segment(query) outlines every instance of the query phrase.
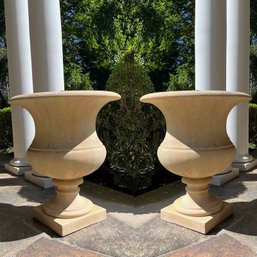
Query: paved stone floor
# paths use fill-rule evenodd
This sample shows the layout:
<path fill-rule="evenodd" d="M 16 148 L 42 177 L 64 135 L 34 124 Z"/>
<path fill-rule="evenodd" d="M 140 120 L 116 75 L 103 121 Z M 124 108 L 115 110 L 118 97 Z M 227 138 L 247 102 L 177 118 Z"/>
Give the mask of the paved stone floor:
<path fill-rule="evenodd" d="M 22 177 L 15 177 L 0 167 L 0 256 L 37 257 L 61 257 L 65 256 L 80 257 L 196 257 L 248 257 L 257 256 L 257 169 L 241 173 L 240 177 L 220 187 L 212 186 L 211 193 L 224 200 L 234 203 L 234 215 L 229 218 L 206 235 L 201 234 L 185 228 L 161 220 L 159 214 L 161 208 L 173 202 L 176 198 L 184 193 L 184 186 L 179 182 L 168 185 L 140 196 L 136 198 L 86 181 L 81 188 L 81 194 L 86 196 L 97 204 L 107 208 L 108 216 L 105 221 L 88 227 L 62 238 L 37 221 L 32 218 L 32 207 L 42 203 L 54 195 L 54 189 L 42 189 L 28 182 Z"/>

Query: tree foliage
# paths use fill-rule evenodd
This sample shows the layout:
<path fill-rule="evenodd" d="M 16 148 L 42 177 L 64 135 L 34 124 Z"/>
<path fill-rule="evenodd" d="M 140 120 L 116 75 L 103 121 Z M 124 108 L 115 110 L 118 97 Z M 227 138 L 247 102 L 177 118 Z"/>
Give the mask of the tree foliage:
<path fill-rule="evenodd" d="M 7 100 L 9 93 L 8 73 L 7 58 L 7 51 L 5 33 L 5 25 L 4 6 L 4 1 L 0 0 L 0 108 L 3 108 L 7 106 Z"/>
<path fill-rule="evenodd" d="M 65 0 L 61 0 L 62 7 L 63 29 L 64 36 L 65 64 L 68 70 L 72 69 L 79 70 L 77 74 L 89 73 L 95 88 L 100 89 L 104 88 L 110 73 L 117 63 L 124 55 L 128 51 L 134 51 L 136 58 L 144 67 L 154 83 L 156 91 L 166 90 L 170 74 L 177 74 L 190 68 L 190 74 L 192 78 L 193 56 L 193 30 L 194 10 L 193 1 L 179 0 L 181 1 L 161 0 L 78 0 L 71 1 Z"/>
<path fill-rule="evenodd" d="M 193 42 L 194 0 L 79 0 L 60 0 L 62 16 L 65 84 L 67 89 L 104 89 L 108 78 L 111 72 L 127 51 L 133 51 L 137 60 L 142 64 L 153 82 L 156 91 L 162 91 L 169 87 L 180 88 L 182 83 L 183 87 L 192 86 L 194 74 L 194 51 Z M 4 13 L 4 1 L 0 0 L 0 91 L 6 99 L 8 95 L 8 79 L 6 47 Z"/>
<path fill-rule="evenodd" d="M 252 102 L 253 102 L 257 103 L 257 25 L 257 0 L 251 0 L 250 2 L 251 6 L 250 13 L 250 25 L 251 33 L 250 44 L 251 42 L 250 51 L 250 91 L 252 98 Z"/>

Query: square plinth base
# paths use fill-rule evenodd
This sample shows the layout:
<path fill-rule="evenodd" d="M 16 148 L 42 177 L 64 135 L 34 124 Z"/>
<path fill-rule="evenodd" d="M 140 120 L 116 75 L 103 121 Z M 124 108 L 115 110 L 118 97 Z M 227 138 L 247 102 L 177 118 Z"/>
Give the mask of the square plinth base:
<path fill-rule="evenodd" d="M 199 217 L 188 216 L 178 213 L 175 209 L 173 205 L 173 204 L 166 207 L 161 210 L 161 219 L 167 221 L 171 222 L 178 225 L 183 226 L 201 233 L 205 234 L 207 233 L 213 228 L 228 217 L 233 214 L 233 204 L 223 202 L 223 207 L 221 211 L 215 214 L 209 216 Z"/>
<path fill-rule="evenodd" d="M 248 171 L 256 166 L 257 166 L 257 159 L 254 159 L 250 162 L 245 163 L 241 163 L 233 162 L 232 165 L 233 167 L 238 168 L 239 168 L 240 171 Z"/>
<path fill-rule="evenodd" d="M 54 185 L 51 178 L 47 177 L 43 177 L 35 175 L 34 175 L 32 171 L 28 171 L 26 172 L 25 173 L 25 179 L 32 183 L 33 184 L 34 184 L 40 187 L 45 189 L 49 188 L 54 187 Z"/>
<path fill-rule="evenodd" d="M 19 166 L 13 166 L 7 163 L 4 166 L 5 170 L 6 170 L 13 174 L 17 176 L 20 176 L 25 175 L 23 174 L 27 171 L 30 171 L 32 169 L 31 166 L 17 167 Z"/>
<path fill-rule="evenodd" d="M 69 234 L 79 230 L 83 228 L 101 221 L 105 219 L 106 219 L 106 210 L 100 206 L 94 205 L 93 206 L 92 210 L 87 214 L 83 216 L 75 218 L 67 219 L 56 218 L 46 215 L 43 211 L 42 205 L 38 206 L 33 208 L 33 214 L 34 218 L 35 218 L 50 228 L 58 234 L 62 236 L 65 236 Z"/>
<path fill-rule="evenodd" d="M 218 186 L 220 186 L 234 179 L 239 176 L 239 169 L 237 168 L 233 168 L 229 171 L 221 174 L 218 174 L 212 177 L 212 180 L 210 184 Z"/>

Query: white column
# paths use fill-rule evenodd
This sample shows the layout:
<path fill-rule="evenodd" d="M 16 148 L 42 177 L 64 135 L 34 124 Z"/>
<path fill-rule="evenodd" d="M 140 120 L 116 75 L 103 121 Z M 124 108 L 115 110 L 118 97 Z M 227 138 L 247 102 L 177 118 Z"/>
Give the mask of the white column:
<path fill-rule="evenodd" d="M 62 36 L 60 10 L 60 5 L 59 0 L 29 0 L 30 35 L 31 43 L 32 64 L 33 76 L 34 92 L 55 91 L 60 91 L 64 90 L 64 76 L 63 61 Z M 53 186 L 50 178 L 40 176 L 37 172 L 33 170 L 33 173 L 28 171 L 25 175 L 26 179 L 44 188 Z"/>
<path fill-rule="evenodd" d="M 225 90 L 226 86 L 226 0 L 196 0 L 195 11 L 195 72 L 196 82 L 195 80 L 196 90 Z"/>
<path fill-rule="evenodd" d="M 195 84 L 196 90 L 226 90 L 226 0 L 196 0 L 195 13 L 195 74 Z M 239 170 L 234 168 L 228 167 L 227 171 L 221 171 L 221 174 L 213 177 L 212 184 L 219 185 L 223 184 L 236 177 L 239 175 Z"/>
<path fill-rule="evenodd" d="M 62 37 L 60 9 L 60 5 L 59 0 L 29 0 L 30 33 L 31 40 L 32 62 L 33 70 L 34 92 L 53 91 L 59 91 L 64 90 L 64 77 L 63 60 Z"/>
<path fill-rule="evenodd" d="M 249 57 L 250 35 L 250 0 L 227 0 L 227 91 L 236 91 L 249 93 Z M 233 166 L 245 171 L 257 165 L 257 161 L 253 160 L 253 157 L 248 153 L 249 133 L 249 108 L 247 103 L 243 103 L 234 108 L 230 114 L 228 121 L 228 133 L 237 150 L 237 154 Z"/>
<path fill-rule="evenodd" d="M 7 41 L 8 61 L 9 83 L 10 81 L 11 96 L 22 94 L 31 93 L 33 92 L 33 88 L 31 64 L 31 55 L 30 48 L 29 29 L 28 6 L 27 0 L 5 0 L 5 11 L 6 31 Z M 5 168 L 16 175 L 23 175 L 25 170 L 32 170 L 26 158 L 26 151 L 30 144 L 34 135 L 34 124 L 31 117 L 28 112 L 19 107 L 12 106 L 12 122 L 13 134 L 14 156 L 10 163 L 5 165 Z"/>

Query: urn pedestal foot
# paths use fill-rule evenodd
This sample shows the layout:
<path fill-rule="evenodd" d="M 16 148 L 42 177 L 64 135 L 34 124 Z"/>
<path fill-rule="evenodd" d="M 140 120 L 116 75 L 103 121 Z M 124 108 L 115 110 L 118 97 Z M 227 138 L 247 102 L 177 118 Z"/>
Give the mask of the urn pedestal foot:
<path fill-rule="evenodd" d="M 186 227 L 204 234 L 208 233 L 208 232 L 223 220 L 232 214 L 233 210 L 232 205 L 221 201 L 208 193 L 208 185 L 212 178 L 210 177 L 198 179 L 195 179 L 183 177 L 182 180 L 183 183 L 187 184 L 186 189 L 187 193 L 179 198 L 172 204 L 166 207 L 161 210 L 161 219 Z"/>
<path fill-rule="evenodd" d="M 83 180 L 81 177 L 80 179 L 68 180 L 61 180 L 53 179 L 53 182 L 56 186 L 56 196 L 46 202 L 42 205 L 34 208 L 33 211 L 34 218 L 40 221 L 60 235 L 64 236 L 71 233 L 90 225 L 101 221 L 106 218 L 106 210 L 103 208 L 95 205 L 88 199 L 79 195 L 79 184 L 83 184 Z"/>
<path fill-rule="evenodd" d="M 47 215 L 45 213 L 43 209 L 43 205 L 38 206 L 33 208 L 33 214 L 34 218 L 38 220 L 54 231 L 61 236 L 65 236 L 81 229 L 90 225 L 97 223 L 106 219 L 106 210 L 103 208 L 99 206 L 93 204 L 91 211 L 89 212 L 85 215 L 79 217 L 66 219 L 64 218 L 58 218 Z"/>
<path fill-rule="evenodd" d="M 166 207 L 161 210 L 161 219 L 193 230 L 201 233 L 206 234 L 213 228 L 224 220 L 231 215 L 232 215 L 233 211 L 233 205 L 229 203 L 223 202 L 223 206 L 221 210 L 218 212 L 214 214 L 210 215 L 197 217 L 198 216 L 190 216 L 182 214 L 176 211 L 174 204 L 172 204 Z"/>

